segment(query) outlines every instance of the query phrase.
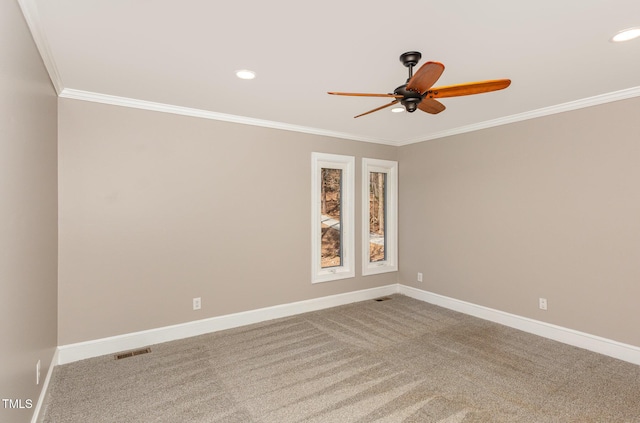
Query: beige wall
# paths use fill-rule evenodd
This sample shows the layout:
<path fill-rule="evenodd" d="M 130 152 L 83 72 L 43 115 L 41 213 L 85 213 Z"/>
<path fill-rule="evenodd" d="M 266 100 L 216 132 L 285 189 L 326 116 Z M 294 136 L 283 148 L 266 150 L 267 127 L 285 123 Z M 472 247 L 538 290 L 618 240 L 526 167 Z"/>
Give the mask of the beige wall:
<path fill-rule="evenodd" d="M 34 407 L 53 356 L 57 339 L 57 175 L 57 128 L 56 95 L 17 3 L 13 1 L 1 1 L 0 7 L 0 162 L 0 399 L 31 399 Z M 0 406 L 0 422 L 28 422 L 34 409 L 13 410 L 5 408 L 3 402 Z M 40 387 L 36 385 L 36 363 L 39 359 L 42 363 Z"/>
<path fill-rule="evenodd" d="M 396 160 L 396 147 L 335 139 L 298 133 L 64 99 L 59 100 L 60 149 L 60 200 L 59 345 L 73 343 L 286 303 L 396 283 L 397 272 L 311 285 L 311 196 L 311 153 L 315 151 L 356 156 L 356 185 L 360 179 L 360 158 L 365 157 Z M 192 297 L 202 297 L 202 311 L 192 311 Z M 360 216 L 356 220 L 356 248 L 360 248 Z M 356 274 L 360 274 L 360 254 L 356 254 Z M 356 210 L 360 210 L 360 196 L 357 190 Z"/>
<path fill-rule="evenodd" d="M 640 342 L 640 121 L 640 99 L 636 98 L 485 130 L 402 147 L 399 152 L 400 171 L 400 282 L 443 295 L 639 346 Z M 548 312 L 538 310 L 538 297 L 548 298 Z M 424 283 L 416 283 L 416 272 L 424 272 Z"/>
<path fill-rule="evenodd" d="M 640 196 L 636 181 L 640 180 L 639 99 L 633 99 L 399 148 L 64 99 L 60 99 L 58 121 L 55 95 L 15 1 L 2 6 L 1 118 L 0 179 L 2 242 L 0 316 L 3 322 L 1 396 L 36 399 L 39 389 L 33 382 L 36 360 L 42 360 L 44 376 L 56 345 L 62 345 L 399 282 L 466 301 L 640 346 L 638 300 L 640 292 Z M 310 154 L 315 151 L 357 156 L 356 187 L 360 184 L 361 157 L 400 160 L 400 272 L 311 285 L 310 281 Z M 0 409 L 2 422 L 25 415 Z M 192 312 L 190 299 L 202 296 L 203 309 Z M 59 282 L 56 286 L 56 245 L 59 228 Z M 538 297 L 549 299 L 548 312 L 537 308 Z M 360 221 L 356 212 L 356 249 L 360 249 Z M 59 227 L 57 221 L 56 186 L 59 190 Z M 417 272 L 424 272 L 424 283 L 415 282 Z M 360 274 L 360 254 L 356 253 L 356 274 Z M 356 211 L 360 210 L 360 194 L 356 189 Z M 57 125 L 60 145 L 56 164 Z"/>
<path fill-rule="evenodd" d="M 357 157 L 356 185 L 361 156 L 400 160 L 400 282 L 447 296 L 640 346 L 640 333 L 636 330 L 640 243 L 640 196 L 635 185 L 640 178 L 640 147 L 634 137 L 640 132 L 634 111 L 640 107 L 638 98 L 442 139 L 397 148 L 65 99 L 60 99 L 60 218 L 59 345 L 67 344 L 397 282 L 395 273 L 312 285 L 310 281 L 310 153 L 316 151 L 353 155 Z M 191 298 L 202 296 L 203 310 L 191 311 Z M 548 298 L 549 311 L 538 310 L 538 297 Z M 415 282 L 417 271 L 425 274 L 424 283 Z M 355 241 L 360 248 L 359 221 Z"/>

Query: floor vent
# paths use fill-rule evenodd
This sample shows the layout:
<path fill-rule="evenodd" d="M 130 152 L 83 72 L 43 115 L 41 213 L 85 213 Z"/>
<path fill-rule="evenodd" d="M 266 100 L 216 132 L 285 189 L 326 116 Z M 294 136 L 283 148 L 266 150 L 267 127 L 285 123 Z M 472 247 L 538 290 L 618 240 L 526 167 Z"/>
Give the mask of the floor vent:
<path fill-rule="evenodd" d="M 121 353 L 115 355 L 115 359 L 118 360 L 143 354 L 150 353 L 152 349 L 148 348 L 144 348 L 144 349 L 135 350 Z"/>
<path fill-rule="evenodd" d="M 378 298 L 373 301 L 375 301 L 380 302 L 389 300 L 393 299 L 390 297 L 380 297 L 382 298 Z"/>

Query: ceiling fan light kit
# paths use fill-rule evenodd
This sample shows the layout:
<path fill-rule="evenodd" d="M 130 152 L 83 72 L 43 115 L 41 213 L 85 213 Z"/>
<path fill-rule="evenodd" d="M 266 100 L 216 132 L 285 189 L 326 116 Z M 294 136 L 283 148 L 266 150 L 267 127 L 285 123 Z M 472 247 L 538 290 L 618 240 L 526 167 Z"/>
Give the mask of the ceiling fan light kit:
<path fill-rule="evenodd" d="M 411 51 L 402 54 L 399 59 L 408 70 L 409 75 L 406 83 L 396 88 L 393 93 L 383 94 L 336 92 L 328 92 L 328 94 L 346 96 L 383 97 L 394 98 L 390 103 L 356 116 L 357 118 L 400 103 L 407 112 L 411 113 L 418 109 L 431 114 L 437 114 L 445 110 L 445 106 L 436 99 L 437 98 L 471 95 L 500 90 L 508 87 L 512 81 L 505 79 L 472 82 L 432 88 L 444 71 L 444 67 L 442 63 L 430 61 L 422 65 L 414 75 L 413 70 L 422 57 L 421 52 Z M 402 111 L 395 108 L 391 111 Z"/>
<path fill-rule="evenodd" d="M 631 40 L 640 37 L 640 27 L 632 27 L 634 28 L 629 28 L 618 32 L 617 34 L 612 37 L 610 41 L 615 42 L 622 42 Z"/>

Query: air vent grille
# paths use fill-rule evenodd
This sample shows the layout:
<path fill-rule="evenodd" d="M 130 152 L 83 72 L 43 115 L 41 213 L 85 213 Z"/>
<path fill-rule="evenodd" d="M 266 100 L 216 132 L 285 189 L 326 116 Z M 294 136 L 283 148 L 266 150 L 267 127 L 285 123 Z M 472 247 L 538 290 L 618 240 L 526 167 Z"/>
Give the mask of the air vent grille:
<path fill-rule="evenodd" d="M 143 354 L 150 353 L 152 349 L 148 348 L 143 348 L 145 349 L 141 349 L 125 352 L 119 353 L 115 355 L 115 359 L 118 360 Z"/>

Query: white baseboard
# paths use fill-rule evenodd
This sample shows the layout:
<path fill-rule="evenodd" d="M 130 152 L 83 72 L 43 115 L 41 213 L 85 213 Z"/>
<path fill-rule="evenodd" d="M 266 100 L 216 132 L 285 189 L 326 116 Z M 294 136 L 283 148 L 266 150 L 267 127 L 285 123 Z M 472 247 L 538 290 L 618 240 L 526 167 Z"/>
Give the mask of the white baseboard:
<path fill-rule="evenodd" d="M 398 292 L 398 284 L 391 284 L 386 286 L 324 297 L 269 307 L 216 317 L 170 326 L 105 338 L 84 342 L 58 346 L 58 364 L 65 364 L 80 360 L 138 348 L 159 343 L 171 341 L 237 327 L 260 322 L 294 315 L 376 298 L 393 294 Z"/>
<path fill-rule="evenodd" d="M 426 302 L 494 322 L 540 336 L 640 365 L 640 347 L 623 343 L 567 328 L 489 308 L 400 284 L 393 284 L 386 286 L 285 304 L 216 317 L 170 326 L 84 342 L 59 346 L 45 381 L 44 392 L 49 380 L 53 364 L 64 364 L 80 360 L 185 338 L 293 315 L 319 310 L 398 293 Z"/>
<path fill-rule="evenodd" d="M 635 346 L 600 337 L 586 333 L 532 319 L 485 307 L 400 284 L 398 293 L 429 303 L 487 320 L 560 342 L 585 349 L 635 364 L 640 366 L 640 347 Z"/>
<path fill-rule="evenodd" d="M 58 364 L 59 360 L 59 351 L 57 347 L 54 353 L 45 378 L 43 382 L 42 388 L 38 399 L 35 405 L 31 421 L 31 423 L 36 423 L 40 421 L 41 410 L 46 400 L 48 393 L 48 389 L 49 385 L 52 375 L 54 367 Z"/>

